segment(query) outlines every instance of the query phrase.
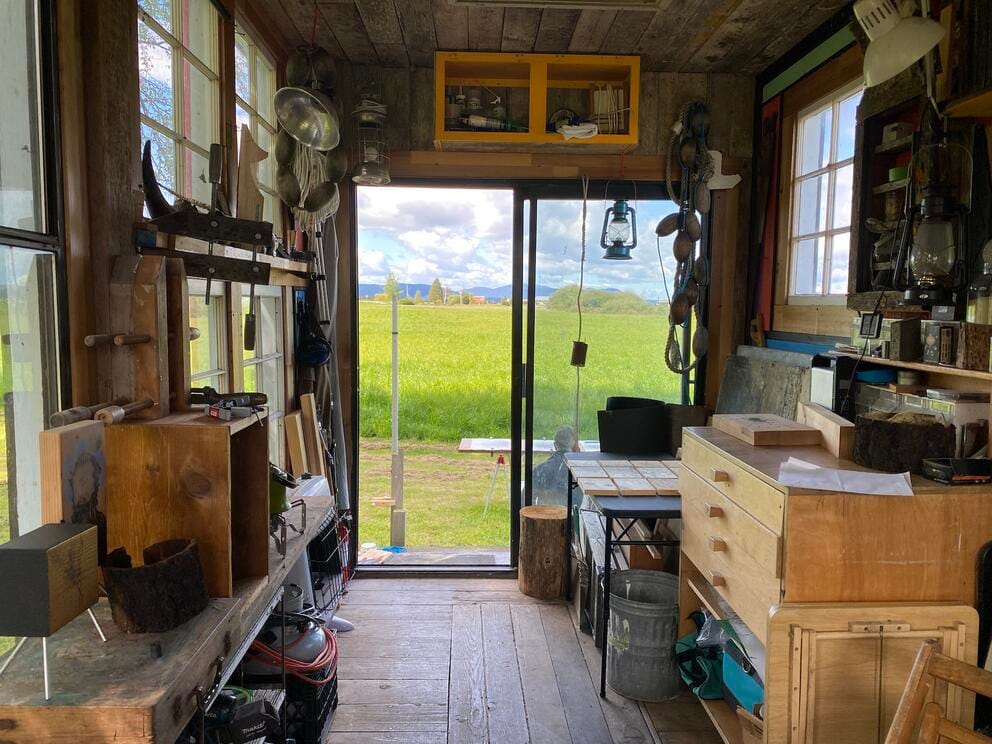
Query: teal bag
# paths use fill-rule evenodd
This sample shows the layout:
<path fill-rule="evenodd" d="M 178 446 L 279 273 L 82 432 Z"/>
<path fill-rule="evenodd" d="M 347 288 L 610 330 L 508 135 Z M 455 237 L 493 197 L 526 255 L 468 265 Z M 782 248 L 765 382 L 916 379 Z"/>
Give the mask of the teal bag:
<path fill-rule="evenodd" d="M 714 700 L 723 698 L 722 663 L 722 648 L 716 647 L 700 648 L 695 641 L 706 617 L 698 611 L 691 614 L 690 618 L 696 626 L 696 630 L 678 639 L 675 645 L 675 660 L 683 680 L 700 699 Z"/>

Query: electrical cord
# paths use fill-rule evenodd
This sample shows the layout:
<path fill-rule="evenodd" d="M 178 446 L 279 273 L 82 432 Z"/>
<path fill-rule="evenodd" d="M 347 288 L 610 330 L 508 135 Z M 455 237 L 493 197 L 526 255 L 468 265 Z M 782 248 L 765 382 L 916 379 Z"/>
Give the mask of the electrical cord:
<path fill-rule="evenodd" d="M 322 624 L 316 623 L 325 637 L 325 646 L 313 661 L 305 662 L 285 656 L 285 664 L 287 673 L 308 684 L 319 686 L 327 685 L 335 678 L 338 656 L 338 648 L 335 634 Z M 298 638 L 289 643 L 285 643 L 281 650 L 272 647 L 257 639 L 250 645 L 249 656 L 253 661 L 276 668 L 281 668 L 285 651 L 293 648 L 306 637 L 301 633 Z M 329 671 L 323 680 L 317 680 L 308 675 L 325 671 Z M 307 622 L 315 622 L 311 619 L 307 618 Z"/>

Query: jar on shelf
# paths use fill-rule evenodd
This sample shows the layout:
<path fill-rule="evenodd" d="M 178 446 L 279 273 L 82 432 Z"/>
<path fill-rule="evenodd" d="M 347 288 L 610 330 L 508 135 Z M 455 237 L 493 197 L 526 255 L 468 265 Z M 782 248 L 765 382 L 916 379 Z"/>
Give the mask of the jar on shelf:
<path fill-rule="evenodd" d="M 975 323 L 992 325 L 992 239 L 984 245 L 981 256 L 983 266 L 982 273 L 974 278 L 969 286 L 966 313 L 966 321 Z"/>

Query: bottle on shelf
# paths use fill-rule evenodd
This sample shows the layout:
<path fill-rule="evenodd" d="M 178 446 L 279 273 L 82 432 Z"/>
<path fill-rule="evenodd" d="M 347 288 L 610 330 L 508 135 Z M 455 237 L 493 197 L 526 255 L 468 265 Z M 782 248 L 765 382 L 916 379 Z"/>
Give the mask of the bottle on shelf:
<path fill-rule="evenodd" d="M 969 286 L 966 313 L 966 321 L 974 323 L 992 325 L 992 238 L 984 246 L 981 256 L 983 267 L 981 274 L 975 277 Z"/>

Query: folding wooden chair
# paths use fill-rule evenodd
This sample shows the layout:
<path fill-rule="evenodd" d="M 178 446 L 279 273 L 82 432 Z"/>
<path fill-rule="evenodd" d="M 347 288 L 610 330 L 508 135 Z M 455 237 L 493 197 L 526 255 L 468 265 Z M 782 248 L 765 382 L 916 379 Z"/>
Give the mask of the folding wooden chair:
<path fill-rule="evenodd" d="M 930 699 L 932 690 L 940 686 L 953 685 L 987 697 L 992 697 L 992 673 L 946 656 L 938 652 L 939 642 L 935 640 L 925 641 L 917 655 L 884 744 L 935 744 L 939 742 L 953 742 L 959 744 L 992 744 L 992 739 L 974 732 L 946 718 L 943 707 Z M 919 733 L 914 741 L 913 734 L 917 727 Z"/>

